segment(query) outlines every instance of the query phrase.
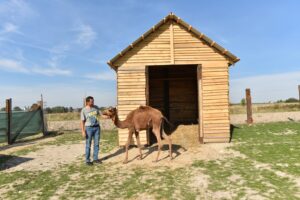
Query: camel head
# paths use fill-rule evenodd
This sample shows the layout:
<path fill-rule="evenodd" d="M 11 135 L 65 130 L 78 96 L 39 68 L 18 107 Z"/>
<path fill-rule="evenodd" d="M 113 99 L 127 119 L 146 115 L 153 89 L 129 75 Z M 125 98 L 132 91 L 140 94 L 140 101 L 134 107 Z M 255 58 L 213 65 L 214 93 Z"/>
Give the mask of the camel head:
<path fill-rule="evenodd" d="M 117 109 L 114 107 L 109 107 L 109 108 L 103 111 L 103 112 L 101 113 L 109 118 L 114 119 L 117 114 Z"/>

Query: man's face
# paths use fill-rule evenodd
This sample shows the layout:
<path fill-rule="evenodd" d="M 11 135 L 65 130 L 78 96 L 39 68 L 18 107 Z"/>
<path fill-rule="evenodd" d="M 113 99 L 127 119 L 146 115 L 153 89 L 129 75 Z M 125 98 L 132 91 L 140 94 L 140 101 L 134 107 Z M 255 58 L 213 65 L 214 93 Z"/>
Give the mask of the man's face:
<path fill-rule="evenodd" d="M 87 103 L 87 105 L 91 107 L 94 106 L 94 99 L 90 99 Z"/>

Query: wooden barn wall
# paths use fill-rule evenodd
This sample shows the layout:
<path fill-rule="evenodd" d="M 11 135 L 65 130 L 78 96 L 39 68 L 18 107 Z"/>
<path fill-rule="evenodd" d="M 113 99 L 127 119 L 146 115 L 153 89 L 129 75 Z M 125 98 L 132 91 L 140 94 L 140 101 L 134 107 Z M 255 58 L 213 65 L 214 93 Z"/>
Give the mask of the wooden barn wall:
<path fill-rule="evenodd" d="M 204 63 L 202 66 L 202 107 L 202 128 L 204 135 L 204 142 L 229 142 L 230 134 L 229 106 L 229 92 L 228 71 L 228 67 L 226 63 L 218 62 L 213 63 Z"/>
<path fill-rule="evenodd" d="M 117 66 L 128 65 L 139 65 L 140 63 L 155 64 L 166 64 L 170 62 L 170 32 L 169 27 L 170 23 L 166 23 L 166 24 L 162 26 L 157 30 L 145 38 L 143 42 L 136 45 L 133 49 L 128 52 L 115 63 Z"/>
<path fill-rule="evenodd" d="M 120 119 L 124 119 L 128 112 L 140 105 L 146 104 L 146 73 L 145 66 L 179 64 L 200 64 L 202 69 L 202 78 L 201 82 L 202 92 L 200 102 L 202 101 L 202 131 L 204 134 L 204 142 L 228 142 L 230 137 L 229 108 L 229 103 L 228 60 L 211 47 L 189 32 L 183 27 L 175 23 L 172 24 L 168 23 L 159 28 L 157 31 L 146 37 L 144 41 L 139 44 L 114 63 L 118 67 L 118 107 L 120 115 Z M 124 145 L 127 140 L 127 130 L 119 130 L 119 144 Z M 142 133 L 143 143 L 146 144 L 146 134 Z"/>
<path fill-rule="evenodd" d="M 146 104 L 146 87 L 145 66 L 139 67 L 125 67 L 127 68 L 119 67 L 117 75 L 117 94 L 118 112 L 120 120 L 124 120 L 129 112 L 138 107 Z M 126 144 L 128 136 L 128 129 L 118 129 L 119 137 L 119 145 L 122 146 Z M 146 131 L 140 131 L 140 139 L 142 144 L 147 144 Z M 134 135 L 132 142 L 135 143 L 135 137 Z"/>

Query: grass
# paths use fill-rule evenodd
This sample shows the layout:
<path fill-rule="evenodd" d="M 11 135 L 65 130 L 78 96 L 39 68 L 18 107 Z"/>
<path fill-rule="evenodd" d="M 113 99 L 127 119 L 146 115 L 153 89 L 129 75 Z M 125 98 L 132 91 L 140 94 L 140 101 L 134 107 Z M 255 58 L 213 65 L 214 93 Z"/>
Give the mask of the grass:
<path fill-rule="evenodd" d="M 54 113 L 46 114 L 46 117 L 48 121 L 60 121 L 75 120 L 79 120 L 80 118 L 80 113 L 78 112 L 70 112 L 68 113 Z"/>
<path fill-rule="evenodd" d="M 276 112 L 287 112 L 300 111 L 300 103 L 263 103 L 259 104 L 254 104 L 252 105 L 252 109 L 253 113 L 257 113 Z M 230 106 L 230 113 L 233 114 L 246 114 L 246 106 L 244 106 L 239 104 L 235 104 Z"/>
<path fill-rule="evenodd" d="M 145 166 L 127 168 L 115 166 L 110 163 L 88 167 L 83 164 L 82 160 L 62 166 L 54 170 L 32 172 L 28 171 L 23 171 L 7 173 L 0 171 L 0 191 L 5 199 L 26 199 L 30 198 L 45 199 L 56 196 L 60 199 L 84 199 L 93 197 L 97 199 L 133 199 L 140 198 L 145 199 L 149 198 L 162 199 L 214 199 L 218 198 L 229 199 L 249 199 L 249 195 L 254 199 L 262 198 L 271 199 L 300 199 L 300 191 L 295 181 L 300 178 L 300 123 L 292 122 L 282 122 L 278 123 L 260 124 L 251 126 L 243 125 L 234 129 L 233 136 L 233 145 L 228 147 L 239 155 L 216 160 L 196 160 L 192 165 L 188 165 L 183 168 L 172 169 L 164 166 L 153 168 Z M 67 133 L 56 136 L 54 140 L 42 144 L 41 148 L 45 145 L 61 145 L 75 143 L 82 139 L 79 133 Z M 105 132 L 102 136 L 102 150 L 107 152 L 117 145 L 117 132 Z M 201 179 L 207 177 L 208 183 L 207 188 L 203 185 L 194 182 L 195 178 Z M 27 153 L 24 150 L 21 154 Z"/>

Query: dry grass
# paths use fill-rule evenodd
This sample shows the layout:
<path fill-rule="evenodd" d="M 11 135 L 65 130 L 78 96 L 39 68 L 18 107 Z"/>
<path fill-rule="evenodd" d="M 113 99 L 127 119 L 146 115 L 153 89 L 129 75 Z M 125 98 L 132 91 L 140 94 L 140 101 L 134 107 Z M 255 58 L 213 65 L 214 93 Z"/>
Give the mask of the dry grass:
<path fill-rule="evenodd" d="M 253 113 L 258 113 L 275 112 L 285 112 L 296 111 L 300 111 L 300 103 L 264 103 L 260 104 L 254 104 L 252 105 Z M 230 113 L 233 114 L 242 114 L 246 113 L 246 106 L 240 105 L 241 104 L 230 105 Z"/>

